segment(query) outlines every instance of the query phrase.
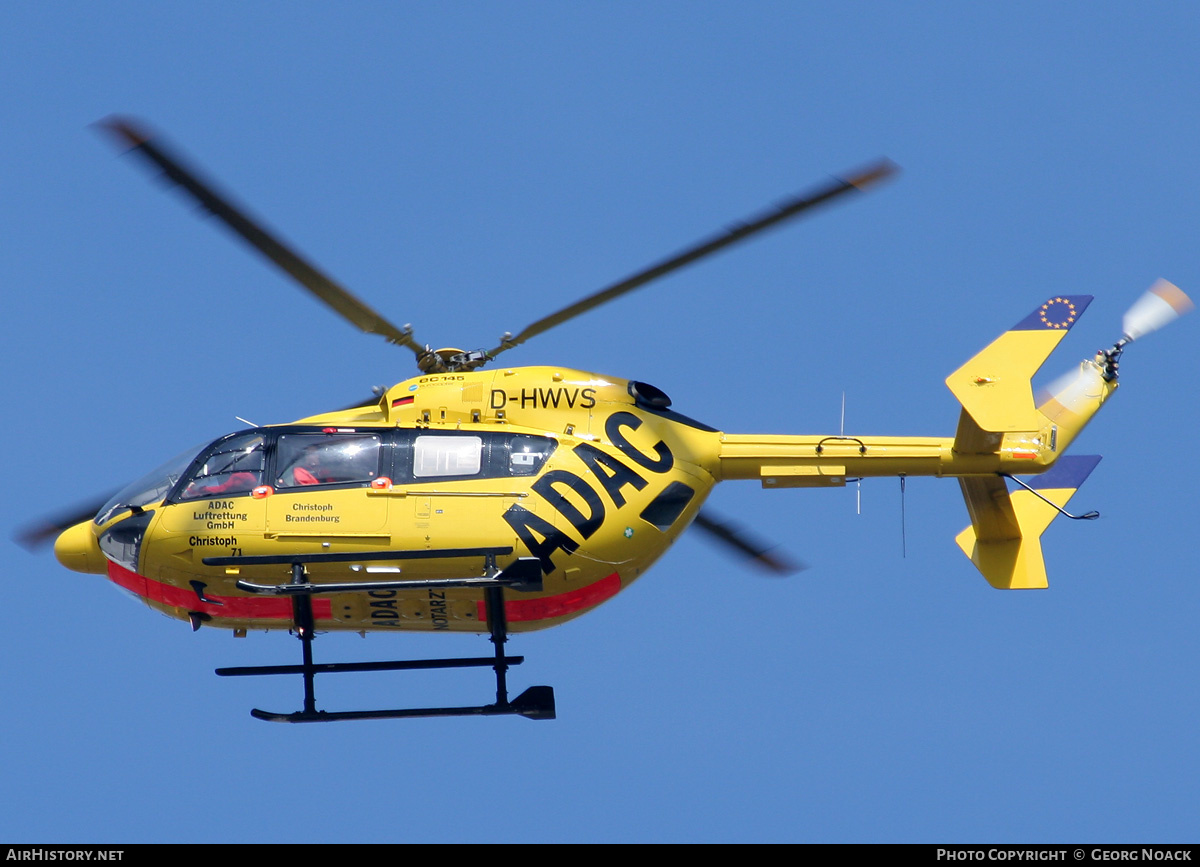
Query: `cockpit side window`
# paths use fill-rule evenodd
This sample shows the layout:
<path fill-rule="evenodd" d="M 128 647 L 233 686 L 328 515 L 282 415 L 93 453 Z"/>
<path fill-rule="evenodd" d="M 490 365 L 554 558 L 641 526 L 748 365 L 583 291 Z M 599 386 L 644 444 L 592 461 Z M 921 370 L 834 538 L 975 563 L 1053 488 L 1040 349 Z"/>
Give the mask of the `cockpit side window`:
<path fill-rule="evenodd" d="M 177 498 L 183 500 L 214 497 L 229 497 L 247 494 L 263 482 L 265 463 L 265 438 L 260 432 L 235 435 L 221 440 L 209 448 L 202 459 L 194 464 Z"/>
<path fill-rule="evenodd" d="M 280 489 L 339 484 L 368 484 L 380 475 L 381 436 L 365 434 L 298 434 L 279 434 L 276 449 L 276 475 L 275 486 Z"/>

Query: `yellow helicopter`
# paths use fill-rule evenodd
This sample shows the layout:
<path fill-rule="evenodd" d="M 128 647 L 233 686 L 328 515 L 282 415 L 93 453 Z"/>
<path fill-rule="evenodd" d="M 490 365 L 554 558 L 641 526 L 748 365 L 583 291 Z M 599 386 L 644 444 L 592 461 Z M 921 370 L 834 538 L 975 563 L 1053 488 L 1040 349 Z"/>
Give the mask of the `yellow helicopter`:
<path fill-rule="evenodd" d="M 1122 338 L 1035 399 L 1030 379 L 1086 309 L 1091 296 L 1056 294 L 946 378 L 962 409 L 953 437 L 730 434 L 673 411 L 667 394 L 647 383 L 554 366 L 483 367 L 531 338 L 651 281 L 893 174 L 886 159 L 795 197 L 502 338 L 494 349 L 469 351 L 418 344 L 410 326 L 396 327 L 287 246 L 170 150 L 128 119 L 109 118 L 100 125 L 357 328 L 413 351 L 420 375 L 394 385 L 367 403 L 282 424 L 237 431 L 159 467 L 97 506 L 26 533 L 27 543 L 56 536 L 55 555 L 67 569 L 103 575 L 169 616 L 200 626 L 233 630 L 288 629 L 301 639 L 301 664 L 217 669 L 220 676 L 301 674 L 303 709 L 291 713 L 251 712 L 262 720 L 297 722 L 440 716 L 517 714 L 534 720 L 555 718 L 553 688 L 535 685 L 509 700 L 506 671 L 524 658 L 505 654 L 509 634 L 554 626 L 592 610 L 640 577 L 690 525 L 708 531 L 776 572 L 794 565 L 700 508 L 716 482 L 755 479 L 765 488 L 829 488 L 869 476 L 945 476 L 958 478 L 971 520 L 956 542 L 994 588 L 1047 587 L 1039 536 L 1057 515 L 1066 513 L 1066 504 L 1100 458 L 1063 454 L 1117 387 L 1119 359 L 1127 345 L 1192 309 L 1186 294 L 1160 280 L 1125 315 Z M 496 701 L 479 706 L 339 711 L 317 709 L 314 683 L 317 673 L 474 667 L 494 669 Z M 487 657 L 366 662 L 314 663 L 313 636 L 331 630 L 465 632 L 490 634 L 495 653 Z"/>

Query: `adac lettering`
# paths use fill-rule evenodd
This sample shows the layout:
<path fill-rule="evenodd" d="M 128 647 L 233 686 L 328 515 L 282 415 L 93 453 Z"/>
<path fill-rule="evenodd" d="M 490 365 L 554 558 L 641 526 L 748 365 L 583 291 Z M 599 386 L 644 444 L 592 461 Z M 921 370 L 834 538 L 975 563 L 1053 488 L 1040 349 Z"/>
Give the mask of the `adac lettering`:
<path fill-rule="evenodd" d="M 547 472 L 532 485 L 532 490 L 565 519 L 583 540 L 590 538 L 603 523 L 607 509 L 600 492 L 584 477 L 565 469 L 556 469 Z M 539 559 L 543 573 L 548 575 L 556 568 L 551 557 L 558 549 L 572 555 L 580 544 L 564 531 L 524 507 L 514 504 L 504 513 L 504 518 L 533 556 Z M 589 443 L 579 443 L 573 450 L 617 510 L 626 504 L 624 488 L 631 487 L 638 492 L 650 483 L 631 466 Z M 657 474 L 666 473 L 674 466 L 673 454 L 662 439 L 653 445 L 649 454 L 629 441 L 623 430 L 637 431 L 643 421 L 631 412 L 616 412 L 606 420 L 605 431 L 609 441 L 638 466 Z M 565 494 L 568 489 L 581 498 L 588 513 L 584 514 Z"/>
<path fill-rule="evenodd" d="M 581 443 L 574 448 L 575 454 L 584 462 L 599 481 L 617 508 L 624 506 L 626 501 L 622 492 L 623 487 L 629 486 L 640 491 L 648 485 L 648 481 L 619 459 L 588 443 Z"/>
<path fill-rule="evenodd" d="M 564 516 L 586 541 L 601 526 L 605 513 L 605 507 L 598 493 L 579 476 L 567 470 L 553 470 L 546 473 L 532 485 L 532 489 Z M 555 485 L 561 485 L 572 490 L 582 498 L 590 513 L 586 517 L 563 493 L 555 489 Z"/>
<path fill-rule="evenodd" d="M 492 410 L 504 409 L 510 403 L 523 409 L 573 409 L 577 407 L 587 409 L 596 406 L 595 388 L 570 388 L 559 386 L 547 388 L 523 388 L 518 392 L 510 394 L 501 389 L 492 389 L 490 395 L 490 406 Z"/>
<path fill-rule="evenodd" d="M 538 557 L 543 574 L 548 574 L 556 568 L 550 557 L 555 551 L 561 549 L 570 554 L 577 550 L 578 544 L 549 522 L 519 505 L 513 504 L 503 516 L 532 555 Z M 540 542 L 534 534 L 542 537 Z"/>
<path fill-rule="evenodd" d="M 368 591 L 371 623 L 377 627 L 382 626 L 401 627 L 398 594 L 395 589 Z M 449 619 L 445 591 L 428 590 L 430 617 L 434 630 L 444 630 L 449 628 Z"/>
<path fill-rule="evenodd" d="M 622 433 L 621 428 L 636 430 L 642 423 L 641 419 L 631 413 L 618 411 L 608 418 L 605 425 L 606 434 L 611 442 L 624 454 L 641 466 L 655 473 L 666 473 L 673 465 L 673 455 L 662 440 L 654 445 L 655 458 L 651 458 L 636 448 Z"/>
<path fill-rule="evenodd" d="M 399 626 L 399 613 L 397 609 L 396 590 L 371 590 L 366 594 L 370 599 L 369 606 L 371 610 L 370 615 L 372 624 L 378 626 Z"/>

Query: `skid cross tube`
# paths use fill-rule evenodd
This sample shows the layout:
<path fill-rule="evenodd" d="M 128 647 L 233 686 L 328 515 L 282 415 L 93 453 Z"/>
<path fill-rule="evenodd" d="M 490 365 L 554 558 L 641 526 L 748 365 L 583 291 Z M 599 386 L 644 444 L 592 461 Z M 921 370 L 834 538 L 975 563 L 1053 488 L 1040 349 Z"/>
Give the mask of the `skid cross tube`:
<path fill-rule="evenodd" d="M 446 668 L 495 667 L 495 657 L 477 657 L 475 658 L 458 658 L 348 663 L 330 663 L 314 664 L 312 668 L 315 673 L 361 672 L 402 670 L 426 670 Z M 219 676 L 250 676 L 305 673 L 304 665 L 275 665 L 268 666 L 230 667 L 217 669 L 215 673 Z M 505 659 L 510 666 L 524 663 L 524 656 L 510 656 Z"/>
<path fill-rule="evenodd" d="M 524 658 L 505 655 L 504 646 L 507 641 L 507 622 L 504 606 L 504 589 L 541 589 L 540 568 L 536 559 L 522 557 L 501 572 L 496 570 L 493 557 L 488 556 L 488 577 L 481 579 L 451 579 L 433 582 L 368 582 L 345 585 L 311 584 L 306 577 L 305 564 L 298 559 L 291 564 L 292 578 L 290 584 L 273 586 L 253 585 L 242 589 L 291 596 L 295 631 L 302 644 L 302 664 L 296 665 L 238 667 L 216 669 L 217 676 L 249 676 L 279 674 L 301 674 L 303 678 L 303 710 L 292 713 L 276 713 L 253 708 L 250 715 L 258 719 L 277 722 L 323 722 L 374 719 L 392 719 L 443 716 L 468 716 L 519 715 L 531 719 L 555 719 L 554 689 L 548 686 L 531 686 L 510 702 L 508 698 L 507 673 L 509 666 L 524 663 Z M 495 650 L 491 658 L 458 658 L 377 662 L 314 664 L 311 644 L 316 634 L 311 595 L 320 592 L 346 592 L 376 589 L 379 584 L 408 589 L 432 585 L 458 587 L 483 587 L 488 628 Z M 496 681 L 496 699 L 494 704 L 476 706 L 325 712 L 315 707 L 315 674 L 326 673 L 478 667 L 493 668 Z M 536 567 L 538 571 L 535 582 L 531 573 Z"/>

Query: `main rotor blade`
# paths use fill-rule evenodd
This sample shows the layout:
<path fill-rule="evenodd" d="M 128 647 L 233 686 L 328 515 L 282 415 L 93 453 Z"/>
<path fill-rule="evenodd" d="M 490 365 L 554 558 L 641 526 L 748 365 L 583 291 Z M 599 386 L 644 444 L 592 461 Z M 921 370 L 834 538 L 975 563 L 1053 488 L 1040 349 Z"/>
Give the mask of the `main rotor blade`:
<path fill-rule="evenodd" d="M 35 550 L 52 541 L 63 531 L 77 524 L 95 517 L 99 511 L 117 492 L 113 491 L 106 495 L 84 503 L 80 503 L 66 511 L 24 526 L 18 530 L 14 537 L 17 542 L 29 550 Z"/>
<path fill-rule="evenodd" d="M 703 510 L 695 516 L 692 525 L 709 534 L 711 538 L 734 549 L 762 569 L 779 576 L 785 576 L 803 571 L 806 567 L 803 563 L 793 560 L 778 549 L 750 536 L 742 529 L 723 519 L 716 517 L 711 511 Z"/>
<path fill-rule="evenodd" d="M 336 312 L 364 332 L 384 336 L 389 342 L 409 347 L 419 356 L 425 351 L 412 339 L 410 328 L 399 329 L 313 265 L 218 191 L 194 170 L 189 168 L 160 141 L 154 141 L 129 118 L 110 117 L 96 124 L 136 153 L 162 170 L 166 177 L 181 187 L 207 210 Z"/>
<path fill-rule="evenodd" d="M 701 241 L 660 262 L 630 276 L 528 326 L 516 336 L 503 338 L 501 345 L 488 354 L 493 357 L 504 350 L 510 349 L 551 328 L 694 262 L 851 191 L 861 190 L 894 174 L 899 168 L 885 157 L 855 173 L 845 180 L 835 178 L 826 184 L 791 199 L 749 220 Z"/>

